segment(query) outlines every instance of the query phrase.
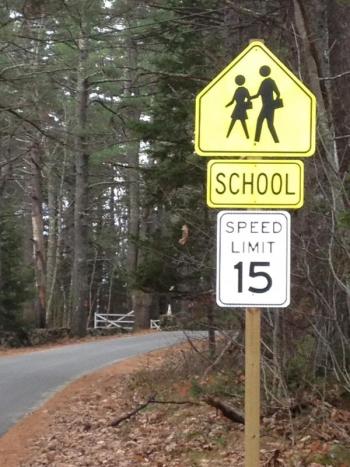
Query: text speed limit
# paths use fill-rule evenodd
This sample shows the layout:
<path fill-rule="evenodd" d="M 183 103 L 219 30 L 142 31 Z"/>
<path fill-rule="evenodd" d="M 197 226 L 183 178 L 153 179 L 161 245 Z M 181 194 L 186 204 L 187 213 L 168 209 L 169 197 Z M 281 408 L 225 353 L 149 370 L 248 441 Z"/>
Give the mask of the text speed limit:
<path fill-rule="evenodd" d="M 249 307 L 253 306 L 270 307 L 285 307 L 289 305 L 290 297 L 290 216 L 288 212 L 282 211 L 223 211 L 218 214 L 217 243 L 217 282 L 216 293 L 218 305 L 222 307 Z"/>

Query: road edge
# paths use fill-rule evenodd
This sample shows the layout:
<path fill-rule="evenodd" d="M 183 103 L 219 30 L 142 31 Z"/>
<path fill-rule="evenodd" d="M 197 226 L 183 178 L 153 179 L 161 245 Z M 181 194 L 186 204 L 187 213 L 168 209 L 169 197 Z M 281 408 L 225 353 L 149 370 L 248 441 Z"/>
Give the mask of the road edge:
<path fill-rule="evenodd" d="M 19 467 L 30 455 L 30 449 L 38 438 L 45 433 L 46 429 L 49 425 L 55 413 L 66 404 L 66 400 L 86 390 L 89 386 L 92 388 L 98 386 L 98 381 L 111 377 L 127 375 L 148 364 L 150 359 L 158 359 L 163 357 L 169 350 L 174 348 L 175 346 L 170 347 L 156 350 L 120 361 L 78 378 L 57 392 L 39 408 L 28 414 L 0 438 L 0 453 L 1 465 L 8 467 Z"/>

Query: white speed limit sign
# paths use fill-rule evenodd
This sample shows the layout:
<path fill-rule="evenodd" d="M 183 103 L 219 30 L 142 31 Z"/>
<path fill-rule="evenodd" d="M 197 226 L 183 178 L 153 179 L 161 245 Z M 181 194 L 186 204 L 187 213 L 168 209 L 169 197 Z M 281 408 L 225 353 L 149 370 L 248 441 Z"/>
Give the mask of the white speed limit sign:
<path fill-rule="evenodd" d="M 222 307 L 285 307 L 289 305 L 290 297 L 290 216 L 288 212 L 282 211 L 222 211 L 218 214 L 217 231 L 217 285 L 216 290 L 217 304 Z"/>

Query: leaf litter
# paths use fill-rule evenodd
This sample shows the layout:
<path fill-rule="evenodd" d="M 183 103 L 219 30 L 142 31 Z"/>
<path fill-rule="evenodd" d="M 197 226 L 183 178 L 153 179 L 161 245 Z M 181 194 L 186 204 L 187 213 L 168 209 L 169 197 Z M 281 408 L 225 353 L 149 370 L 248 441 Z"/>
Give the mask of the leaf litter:
<path fill-rule="evenodd" d="M 192 392 L 193 384 L 187 374 L 181 373 L 182 365 L 179 361 L 179 350 L 171 350 L 162 356 L 149 354 L 147 366 L 122 376 L 118 375 L 99 378 L 98 385 L 86 385 L 77 393 L 70 396 L 60 410 L 52 414 L 49 426 L 45 434 L 36 439 L 31 447 L 29 457 L 21 463 L 20 467 L 96 467 L 100 466 L 115 467 L 239 467 L 244 465 L 244 426 L 233 422 L 221 415 L 218 411 L 201 401 L 201 396 Z M 272 415 L 262 418 L 261 431 L 261 465 L 265 467 L 289 466 L 294 467 L 312 467 L 327 466 L 350 467 L 350 411 L 313 399 L 306 411 L 291 418 L 285 410 L 277 409 Z M 153 392 L 158 400 L 193 401 L 198 405 L 183 404 L 150 404 L 115 427 L 111 426 L 114 420 L 127 414 L 146 401 Z M 238 397 L 234 404 L 242 403 L 242 397 Z"/>

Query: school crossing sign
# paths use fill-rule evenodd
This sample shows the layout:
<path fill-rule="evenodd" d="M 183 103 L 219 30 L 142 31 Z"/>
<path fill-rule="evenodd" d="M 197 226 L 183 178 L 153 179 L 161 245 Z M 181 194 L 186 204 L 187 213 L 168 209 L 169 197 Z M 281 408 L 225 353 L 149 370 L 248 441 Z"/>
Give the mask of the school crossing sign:
<path fill-rule="evenodd" d="M 200 92 L 196 99 L 195 144 L 195 151 L 202 156 L 252 156 L 256 155 L 278 157 L 307 157 L 313 155 L 315 151 L 316 113 L 316 101 L 313 94 L 262 42 L 254 41 L 214 79 Z"/>

